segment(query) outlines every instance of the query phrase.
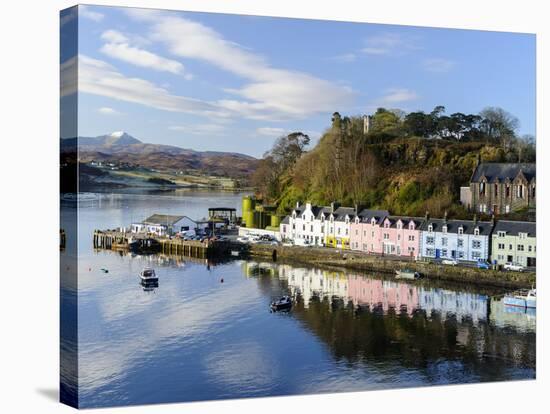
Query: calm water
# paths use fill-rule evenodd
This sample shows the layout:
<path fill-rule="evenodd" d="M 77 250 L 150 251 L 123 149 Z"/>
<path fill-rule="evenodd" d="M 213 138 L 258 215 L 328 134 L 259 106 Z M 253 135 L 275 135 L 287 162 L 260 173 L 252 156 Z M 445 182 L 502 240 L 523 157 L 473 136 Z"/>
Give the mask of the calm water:
<path fill-rule="evenodd" d="M 157 256 L 141 257 L 108 252 L 93 252 L 92 229 L 125 226 L 154 212 L 186 214 L 193 218 L 204 217 L 209 206 L 240 207 L 241 194 L 182 192 L 168 196 L 139 194 L 119 195 L 101 194 L 98 201 L 81 203 L 79 211 L 78 272 L 78 358 L 80 406 L 87 407 L 361 390 L 535 378 L 535 314 L 509 312 L 491 292 L 459 289 L 426 282 L 408 284 L 373 275 L 331 271 L 289 264 L 248 261 L 236 261 L 217 265 L 195 260 L 182 260 Z M 155 266 L 160 279 L 158 288 L 146 291 L 139 285 L 137 274 L 146 265 Z M 297 302 L 290 313 L 269 313 L 268 305 L 272 299 L 283 294 L 291 294 Z M 74 286 L 64 282 L 62 306 L 76 306 Z M 76 338 L 66 338 L 61 345 L 74 349 Z M 76 214 L 75 205 L 62 204 L 67 213 Z M 69 247 L 64 255 L 75 254 Z M 106 275 L 100 268 L 110 269 Z"/>

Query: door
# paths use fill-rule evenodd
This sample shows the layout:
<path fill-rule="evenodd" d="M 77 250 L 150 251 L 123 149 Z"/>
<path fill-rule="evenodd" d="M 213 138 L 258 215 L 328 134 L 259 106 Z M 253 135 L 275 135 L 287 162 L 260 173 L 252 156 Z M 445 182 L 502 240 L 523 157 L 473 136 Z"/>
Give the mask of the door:
<path fill-rule="evenodd" d="M 508 255 L 507 258 L 507 262 L 513 262 L 513 257 L 512 255 Z"/>
<path fill-rule="evenodd" d="M 436 249 L 435 252 L 435 258 L 438 259 L 439 259 L 441 255 L 441 251 L 440 249 Z"/>
<path fill-rule="evenodd" d="M 536 267 L 536 258 L 534 257 L 528 257 L 527 260 L 527 266 L 530 267 Z"/>

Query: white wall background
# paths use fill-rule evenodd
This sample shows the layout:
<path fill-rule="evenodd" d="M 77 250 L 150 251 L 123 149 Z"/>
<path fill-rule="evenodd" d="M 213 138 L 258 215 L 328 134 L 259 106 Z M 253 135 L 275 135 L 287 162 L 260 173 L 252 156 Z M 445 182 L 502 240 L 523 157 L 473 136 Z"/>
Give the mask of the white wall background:
<path fill-rule="evenodd" d="M 3 290 L 0 301 L 2 319 L 0 412 L 8 413 L 24 412 L 28 413 L 75 412 L 70 408 L 57 403 L 59 351 L 58 346 L 58 136 L 58 11 L 75 3 L 62 0 L 32 1 L 11 1 L 2 3 L 0 22 L 2 63 L 0 67 L 1 195 L 0 209 L 3 219 L 3 230 L 0 242 Z M 468 0 L 445 2 L 438 0 L 394 0 L 390 2 L 346 0 L 332 1 L 262 0 L 151 0 L 115 1 L 95 1 L 103 4 L 325 19 L 537 33 L 538 65 L 538 155 L 543 161 L 549 152 L 547 119 L 548 113 L 549 37 L 548 12 L 543 1 L 529 0 L 518 1 Z M 279 413 L 282 406 L 286 411 L 335 412 L 352 411 L 426 413 L 502 412 L 542 411 L 550 388 L 548 356 L 543 355 L 543 341 L 548 352 L 548 329 L 544 328 L 550 296 L 547 292 L 548 238 L 550 222 L 538 220 L 539 252 L 538 380 L 526 382 L 428 388 L 300 397 L 254 399 L 224 402 L 181 404 L 98 410 L 93 412 L 172 413 L 178 412 L 197 413 L 217 412 L 262 413 Z M 548 211 L 548 164 L 539 161 L 539 212 Z M 28 235 L 38 239 L 29 261 Z"/>

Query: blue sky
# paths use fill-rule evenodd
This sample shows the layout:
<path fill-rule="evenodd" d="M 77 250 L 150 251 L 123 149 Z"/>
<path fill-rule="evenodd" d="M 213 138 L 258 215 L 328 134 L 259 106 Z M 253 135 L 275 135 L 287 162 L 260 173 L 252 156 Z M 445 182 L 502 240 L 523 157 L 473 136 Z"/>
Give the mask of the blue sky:
<path fill-rule="evenodd" d="M 78 135 L 95 136 L 122 129 L 144 142 L 168 144 L 198 150 L 233 151 L 260 157 L 280 134 L 293 131 L 304 131 L 316 140 L 329 125 L 332 112 L 337 111 L 345 115 L 369 113 L 380 107 L 430 111 L 435 105 L 444 105 L 448 112 L 476 113 L 487 106 L 500 106 L 520 118 L 520 134 L 535 134 L 535 35 L 385 25 L 151 10 L 100 6 L 79 6 L 78 21 L 78 91 Z M 62 50 L 62 68 L 69 65 L 72 52 Z M 63 101 L 70 102 L 71 88 L 62 89 Z M 62 22 L 62 28 L 71 17 L 69 13 Z"/>

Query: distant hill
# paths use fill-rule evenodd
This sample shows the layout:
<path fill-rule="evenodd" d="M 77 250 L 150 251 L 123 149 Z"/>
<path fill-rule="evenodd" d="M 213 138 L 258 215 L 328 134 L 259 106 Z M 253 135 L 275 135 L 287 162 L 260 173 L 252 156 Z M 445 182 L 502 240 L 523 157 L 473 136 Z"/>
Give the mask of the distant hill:
<path fill-rule="evenodd" d="M 78 155 L 80 162 L 100 161 L 107 162 L 121 162 L 161 171 L 195 171 L 206 174 L 225 176 L 232 178 L 247 178 L 255 169 L 259 160 L 253 157 L 243 154 L 230 152 L 198 151 L 168 145 L 144 143 L 123 131 L 118 131 L 110 134 L 93 137 L 84 137 L 61 139 L 61 152 L 75 152 L 78 141 Z"/>

